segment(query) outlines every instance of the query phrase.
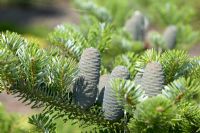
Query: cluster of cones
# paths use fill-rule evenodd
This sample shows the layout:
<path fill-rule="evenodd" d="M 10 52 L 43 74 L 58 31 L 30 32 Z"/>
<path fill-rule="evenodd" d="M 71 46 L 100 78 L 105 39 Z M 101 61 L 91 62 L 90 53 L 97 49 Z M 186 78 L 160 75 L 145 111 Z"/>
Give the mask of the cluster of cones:
<path fill-rule="evenodd" d="M 111 74 L 105 74 L 101 76 L 100 75 L 101 59 L 100 54 L 97 49 L 93 48 L 88 48 L 83 51 L 79 64 L 79 76 L 83 79 L 78 81 L 74 86 L 74 92 L 73 90 L 74 98 L 74 102 L 83 109 L 87 109 L 89 108 L 96 103 L 97 104 L 102 106 L 102 111 L 103 109 L 105 119 L 112 121 L 115 121 L 119 119 L 124 115 L 123 106 L 119 104 L 119 102 L 116 96 L 116 92 L 113 89 L 111 83 L 112 80 L 117 78 L 126 80 L 130 79 L 130 75 L 131 75 L 128 70 L 125 66 L 117 66 L 112 70 Z M 138 73 L 134 79 L 136 84 L 141 86 L 141 90 L 142 88 L 144 90 L 146 95 L 150 97 L 160 94 L 164 86 L 164 75 L 162 67 L 160 63 L 156 62 L 152 62 L 147 64 L 145 69 L 143 73 Z"/>
<path fill-rule="evenodd" d="M 162 34 L 162 35 L 158 32 L 153 30 L 149 30 L 149 21 L 147 17 L 143 15 L 140 11 L 135 11 L 133 15 L 131 17 L 125 24 L 124 29 L 132 35 L 133 40 L 143 42 L 145 46 L 143 47 L 148 48 L 156 47 L 154 46 L 157 44 L 153 44 L 156 42 L 152 39 L 154 39 L 156 35 L 160 37 L 159 38 L 162 43 L 158 45 L 164 45 L 160 47 L 162 47 L 166 49 L 171 49 L 175 48 L 176 44 L 178 28 L 174 25 L 170 25 L 167 27 L 166 28 Z"/>

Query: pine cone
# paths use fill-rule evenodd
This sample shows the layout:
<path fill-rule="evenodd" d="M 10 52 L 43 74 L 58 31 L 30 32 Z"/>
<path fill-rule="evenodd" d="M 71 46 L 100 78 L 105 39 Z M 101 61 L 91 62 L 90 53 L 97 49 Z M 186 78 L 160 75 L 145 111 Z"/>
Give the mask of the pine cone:
<path fill-rule="evenodd" d="M 105 74 L 101 76 L 100 77 L 98 89 L 98 95 L 97 102 L 98 104 L 102 104 L 103 103 L 103 99 L 105 88 L 105 86 L 109 80 L 109 76 L 111 76 L 109 74 Z"/>
<path fill-rule="evenodd" d="M 148 64 L 147 65 L 144 71 L 141 83 L 142 88 L 144 89 L 146 94 L 151 97 L 151 96 L 155 96 L 161 93 L 162 90 L 164 86 L 164 75 L 161 64 L 157 62 L 153 62 Z"/>
<path fill-rule="evenodd" d="M 99 81 L 100 73 L 100 62 L 101 64 L 100 57 L 99 51 L 93 48 L 88 48 L 84 50 L 81 56 L 81 58 L 79 64 L 79 77 L 80 77 L 75 86 L 74 90 L 75 90 L 74 94 L 75 94 L 75 103 L 83 108 L 87 108 L 91 106 L 95 102 L 98 90 L 97 87 Z"/>
<path fill-rule="evenodd" d="M 112 79 L 118 78 L 127 79 L 131 76 L 130 75 L 127 68 L 123 66 L 118 66 L 116 67 L 115 67 L 111 74 L 109 81 L 110 82 L 107 82 L 105 89 L 103 101 L 103 108 L 105 119 L 113 121 L 120 119 L 123 115 L 124 114 L 122 105 L 118 104 L 120 103 L 123 102 L 118 100 L 114 91 L 111 86 L 111 83 Z"/>
<path fill-rule="evenodd" d="M 166 45 L 168 49 L 173 49 L 174 48 L 176 44 L 177 30 L 176 26 L 172 25 L 170 26 L 168 26 L 165 31 L 163 35 Z"/>

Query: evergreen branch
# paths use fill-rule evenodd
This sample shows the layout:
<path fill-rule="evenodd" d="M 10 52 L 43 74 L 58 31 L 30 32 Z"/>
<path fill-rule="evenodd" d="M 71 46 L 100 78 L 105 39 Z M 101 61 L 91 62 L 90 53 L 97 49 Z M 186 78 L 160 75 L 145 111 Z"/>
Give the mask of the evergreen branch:
<path fill-rule="evenodd" d="M 67 56 L 67 57 L 71 57 L 77 60 L 79 59 L 82 52 L 83 48 L 86 43 L 86 40 L 84 38 L 75 27 L 76 26 L 68 25 L 58 25 L 53 32 L 49 34 L 49 39 L 51 43 L 52 44 L 59 47 L 62 51 L 63 49 L 63 54 Z"/>
<path fill-rule="evenodd" d="M 101 23 L 97 22 L 95 23 L 94 23 L 88 32 L 87 37 L 87 42 L 93 47 L 99 49 L 100 53 L 104 53 L 103 52 L 111 47 L 110 45 L 111 43 L 113 29 L 112 25 L 105 23 Z"/>
<path fill-rule="evenodd" d="M 152 49 L 150 50 L 145 51 L 143 55 L 139 56 L 141 57 L 136 61 L 135 69 L 140 72 L 143 73 L 145 66 L 149 63 L 154 61 L 159 62 L 160 60 L 160 56 L 162 55 L 153 49 Z"/>
<path fill-rule="evenodd" d="M 200 65 L 199 65 L 195 67 L 192 67 L 192 68 L 187 75 L 187 77 L 191 77 L 191 79 L 199 79 L 200 75 Z"/>
<path fill-rule="evenodd" d="M 0 36 L 0 41 L 1 45 L 0 48 L 4 48 L 8 50 L 14 54 L 15 54 L 19 47 L 23 45 L 27 45 L 27 41 L 22 38 L 21 37 L 21 36 L 15 33 L 12 33 L 8 31 L 4 32 L 6 33 L 1 33 Z"/>
<path fill-rule="evenodd" d="M 191 79 L 198 79 L 200 76 L 200 57 L 196 57 L 194 58 L 190 58 L 190 64 L 188 66 L 187 73 L 185 74 L 186 76 L 184 77 L 188 76 L 186 77 L 191 77 Z"/>
<path fill-rule="evenodd" d="M 75 3 L 77 7 L 81 9 L 81 13 L 94 16 L 101 22 L 111 22 L 112 18 L 111 14 L 110 14 L 106 8 L 102 7 L 100 7 L 93 2 L 91 1 L 84 1 L 76 0 Z"/>
<path fill-rule="evenodd" d="M 128 125 L 131 132 L 137 133 L 146 132 L 151 132 L 158 133 L 160 132 L 165 133 L 169 133 L 172 126 L 171 120 L 172 121 L 176 116 L 176 114 L 174 113 L 176 110 L 177 109 L 173 106 L 168 106 L 172 104 L 171 101 L 166 98 L 162 96 L 157 96 L 148 99 L 143 102 L 142 102 L 136 106 L 136 110 L 133 112 L 134 114 L 133 118 L 130 121 Z"/>
<path fill-rule="evenodd" d="M 176 80 L 169 84 L 170 85 L 165 86 L 165 88 L 162 92 L 163 95 L 169 99 L 170 99 L 175 102 L 175 103 L 180 101 L 182 100 L 187 101 L 194 102 L 198 104 L 199 104 L 200 98 L 199 100 L 200 96 L 200 84 L 198 80 L 193 79 L 193 80 L 189 78 L 187 79 L 183 78 L 179 78 L 181 79 Z"/>
<path fill-rule="evenodd" d="M 167 51 L 163 53 L 160 60 L 161 60 L 161 63 L 163 67 L 165 74 L 166 83 L 169 83 L 177 79 L 182 76 L 186 75 L 187 71 L 189 70 L 188 68 L 190 67 L 191 63 L 189 57 L 189 56 L 185 51 L 177 50 L 170 50 L 172 51 Z"/>
<path fill-rule="evenodd" d="M 136 106 L 136 105 L 142 101 L 144 101 L 147 97 L 143 94 L 145 93 L 141 90 L 140 86 L 135 85 L 135 83 L 133 81 L 129 80 L 118 79 L 114 79 L 113 81 L 112 79 L 111 85 L 113 89 L 116 94 L 116 96 L 118 100 L 119 101 L 123 101 L 122 103 L 118 103 L 124 106 L 127 110 L 125 111 L 131 112 Z"/>
<path fill-rule="evenodd" d="M 85 122 L 84 126 L 92 125 L 94 124 L 98 125 L 98 131 L 102 128 L 109 131 L 113 131 L 117 129 L 122 131 L 124 127 L 120 125 L 120 122 L 110 122 L 104 119 L 102 112 L 100 108 L 94 106 L 87 110 L 85 110 L 75 105 L 72 101 L 72 95 L 71 88 L 74 82 L 77 73 L 76 64 L 74 60 L 69 58 L 67 59 L 61 56 L 57 55 L 52 56 L 50 53 L 40 49 L 34 45 L 28 43 L 21 46 L 17 49 L 16 48 L 14 56 L 17 60 L 17 64 L 18 64 L 17 68 L 18 75 L 11 75 L 14 77 L 13 82 L 9 82 L 10 86 L 8 89 L 12 94 L 19 98 L 19 100 L 32 106 L 32 108 L 41 107 L 45 107 L 44 113 L 50 113 L 55 110 L 55 119 L 62 117 L 62 119 L 71 119 Z M 36 117 L 40 121 L 46 120 L 46 118 Z M 4 47 L 8 45 L 7 43 L 4 43 Z M 3 70 L 1 74 L 5 74 Z M 47 54 L 51 55 L 48 58 Z M 13 37 L 8 35 L 7 37 Z M 7 79 L 10 77 L 4 77 Z M 33 122 L 37 122 L 36 120 Z"/>
<path fill-rule="evenodd" d="M 78 84 L 81 79 L 77 78 L 77 62 L 79 57 L 75 54 L 72 58 L 60 55 L 57 51 L 47 51 L 40 49 L 33 43 L 26 40 L 17 34 L 7 32 L 0 35 L 0 88 L 4 88 L 12 94 L 19 98 L 21 101 L 26 103 L 34 108 L 39 107 L 45 107 L 42 114 L 37 115 L 30 118 L 30 122 L 44 131 L 49 132 L 53 131 L 55 128 L 54 120 L 60 118 L 66 121 L 70 119 L 74 120 L 75 123 L 80 122 L 82 127 L 86 127 L 91 125 L 95 125 L 94 130 L 102 132 L 122 132 L 126 130 L 127 122 L 129 122 L 130 131 L 158 132 L 162 131 L 167 132 L 176 130 L 177 128 L 183 130 L 181 126 L 177 122 L 179 117 L 183 125 L 187 125 L 187 130 L 194 128 L 194 131 L 199 131 L 198 122 L 199 116 L 191 112 L 199 113 L 198 103 L 200 95 L 199 80 L 199 58 L 191 59 L 184 51 L 176 51 L 166 52 L 161 55 L 154 50 L 150 50 L 146 52 L 139 58 L 133 54 L 128 55 L 128 64 L 125 60 L 125 64 L 132 65 L 137 71 L 142 72 L 148 63 L 155 61 L 161 62 L 161 65 L 164 66 L 165 76 L 170 84 L 166 86 L 162 96 L 153 97 L 144 101 L 144 96 L 142 90 L 133 82 L 129 80 L 116 80 L 110 88 L 121 92 L 117 93 L 117 97 L 125 100 L 118 100 L 126 103 L 125 108 L 132 118 L 125 118 L 114 121 L 106 120 L 101 107 L 97 106 L 95 102 L 90 108 L 84 109 L 74 103 L 74 97 L 75 95 L 73 89 L 74 85 Z M 119 71 L 115 71 L 111 74 L 114 78 L 120 76 L 126 79 L 129 78 L 129 72 L 124 66 L 118 66 Z M 86 39 L 83 36 L 83 42 L 87 42 L 89 40 L 98 40 L 98 35 L 94 36 L 96 31 L 91 33 L 91 36 Z M 113 96 L 113 91 L 110 91 L 106 101 L 116 103 L 115 98 L 111 100 L 109 98 Z M 96 63 L 98 63 L 100 59 L 100 54 L 91 59 Z M 89 58 L 85 58 L 82 64 L 86 73 L 88 69 L 84 63 Z M 107 47 L 102 43 L 101 43 L 99 47 L 95 44 L 99 49 Z M 100 65 L 98 65 L 98 70 L 92 66 L 95 74 L 99 71 Z M 109 43 L 109 39 L 105 37 L 102 42 Z M 80 47 L 83 49 L 89 44 L 85 43 Z M 111 33 L 106 31 L 105 26 L 102 31 L 105 30 L 105 35 Z M 93 76 L 89 75 L 87 76 L 93 80 Z M 193 105 L 183 105 L 188 102 Z M 94 81 L 98 82 L 99 75 Z M 193 80 L 190 78 L 196 73 Z M 183 110 L 185 109 L 189 112 L 189 114 Z M 133 63 L 137 58 L 137 63 Z M 80 35 L 75 32 L 78 36 Z M 71 56 L 70 54 L 66 56 Z"/>
<path fill-rule="evenodd" d="M 200 117 L 200 110 L 199 106 L 198 106 L 195 104 L 188 102 L 181 102 L 183 103 L 179 104 L 177 108 L 178 108 L 178 112 L 177 112 L 178 114 L 176 120 L 175 119 L 174 124 L 172 130 L 176 131 L 177 132 L 191 132 L 198 133 L 200 130 L 200 125 L 199 121 Z"/>
<path fill-rule="evenodd" d="M 91 125 L 95 125 L 95 126 L 93 130 L 99 131 L 103 129 L 104 129 L 104 131 L 112 132 L 117 130 L 118 131 L 123 131 L 123 129 L 122 122 L 110 122 L 105 120 L 102 114 L 103 113 L 100 107 L 94 106 L 87 110 L 84 110 L 77 106 L 72 103 L 69 102 L 67 95 L 62 97 L 58 94 L 56 99 L 54 95 L 54 97 L 50 97 L 47 99 L 48 98 L 44 95 L 40 97 L 39 98 L 42 103 L 45 104 L 46 107 L 43 113 L 47 115 L 47 114 L 52 115 L 52 119 L 55 120 L 59 118 L 63 119 L 65 122 L 70 119 L 74 121 L 74 123 L 83 123 L 83 124 L 79 126 L 86 127 Z"/>
<path fill-rule="evenodd" d="M 61 54 L 62 52 L 65 56 L 74 58 L 75 59 L 78 61 L 80 58 L 80 56 L 83 51 L 83 49 L 90 47 L 92 47 L 96 48 L 102 53 L 110 47 L 111 40 L 112 34 L 112 27 L 110 24 L 95 22 L 90 28 L 86 35 L 80 33 L 80 32 L 75 26 L 67 25 L 61 25 L 57 26 L 53 32 L 49 34 L 49 39 L 51 43 L 52 44 L 59 47 L 62 51 Z"/>
<path fill-rule="evenodd" d="M 19 60 L 17 57 L 16 53 L 18 49 L 22 46 L 28 45 L 27 44 L 26 40 L 23 40 L 19 35 L 15 33 L 11 33 L 7 31 L 8 32 L 2 33 L 0 35 L 0 61 L 1 59 L 0 67 L 1 67 L 0 71 L 1 79 L 1 83 L 0 83 L 3 88 L 7 89 L 11 87 L 11 86 L 18 77 L 20 75 L 19 71 L 20 63 L 19 65 Z"/>
<path fill-rule="evenodd" d="M 27 84 L 29 89 L 31 89 L 35 86 L 39 85 L 43 83 L 43 81 L 48 80 L 48 75 L 46 67 L 48 67 L 49 58 L 46 56 L 44 51 L 39 49 L 39 48 L 34 47 L 34 44 L 32 44 L 25 46 L 21 46 L 17 51 L 16 53 L 20 62 L 20 67 L 21 71 L 20 73 L 23 78 L 26 79 L 26 84 Z"/>
<path fill-rule="evenodd" d="M 190 104 L 187 106 L 186 107 L 184 111 L 184 115 L 183 116 L 188 120 L 190 125 L 191 125 L 191 128 L 187 131 L 198 132 L 200 131 L 200 122 L 199 124 L 200 116 L 200 108 L 196 106 L 194 106 Z"/>
<path fill-rule="evenodd" d="M 38 114 L 31 116 L 29 119 L 29 123 L 33 125 L 36 125 L 34 126 L 38 129 L 36 130 L 39 131 L 43 133 L 55 133 L 56 125 L 50 117 L 44 114 Z"/>
<path fill-rule="evenodd" d="M 69 58 L 65 58 L 57 56 L 56 56 L 52 58 L 50 63 L 51 63 L 49 71 L 50 71 L 51 75 L 51 82 L 52 83 L 48 84 L 54 88 L 59 88 L 59 91 L 66 92 L 72 91 L 70 89 L 74 81 L 76 76 L 77 76 L 77 65 L 75 61 L 73 59 Z"/>

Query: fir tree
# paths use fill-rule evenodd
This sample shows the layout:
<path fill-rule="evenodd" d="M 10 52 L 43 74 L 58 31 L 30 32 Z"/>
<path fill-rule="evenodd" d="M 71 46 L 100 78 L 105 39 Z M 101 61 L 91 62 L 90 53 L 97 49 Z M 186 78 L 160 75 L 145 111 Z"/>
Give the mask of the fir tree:
<path fill-rule="evenodd" d="M 146 50 L 143 54 L 134 56 L 134 60 L 128 60 L 125 64 L 119 57 L 119 62 L 123 62 L 125 66 L 121 66 L 114 68 L 109 78 L 109 82 L 105 84 L 104 96 L 102 105 L 97 103 L 98 95 L 98 85 L 101 71 L 100 65 L 101 55 L 107 46 L 102 42 L 109 42 L 106 36 L 100 36 L 104 38 L 98 40 L 99 45 L 95 45 L 94 41 L 91 49 L 89 44 L 92 40 L 87 37 L 80 35 L 73 30 L 67 34 L 72 34 L 71 39 L 75 43 L 69 43 L 62 32 L 53 34 L 50 40 L 55 39 L 53 42 L 53 48 L 45 49 L 41 49 L 34 43 L 27 40 L 21 36 L 15 33 L 7 32 L 0 34 L 0 89 L 16 96 L 21 101 L 34 108 L 43 108 L 42 112 L 29 118 L 29 122 L 37 127 L 38 131 L 47 132 L 54 132 L 56 127 L 56 119 L 60 118 L 64 121 L 72 120 L 76 123 L 83 127 L 93 126 L 92 131 L 101 132 L 165 132 L 169 133 L 174 132 L 200 132 L 200 127 L 199 123 L 200 85 L 199 79 L 200 69 L 199 57 L 190 58 L 186 52 L 179 50 L 166 51 L 162 53 L 151 50 Z M 142 75 L 141 84 L 134 80 L 136 73 Z M 155 85 L 159 88 L 155 95 L 147 95 L 151 94 Z M 84 44 L 78 52 L 75 52 L 80 45 L 78 43 L 81 39 Z M 100 37 L 98 33 L 91 38 Z M 101 66 L 109 70 L 103 63 Z M 152 68 L 152 71 L 146 69 Z M 64 29 L 63 26 L 59 31 Z M 80 89 L 83 93 L 80 94 Z"/>

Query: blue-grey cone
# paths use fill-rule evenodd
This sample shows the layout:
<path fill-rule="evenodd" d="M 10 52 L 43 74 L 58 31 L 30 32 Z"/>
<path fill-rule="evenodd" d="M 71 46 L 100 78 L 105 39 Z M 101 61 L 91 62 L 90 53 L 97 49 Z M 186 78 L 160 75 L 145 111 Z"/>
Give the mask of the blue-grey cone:
<path fill-rule="evenodd" d="M 163 34 L 164 39 L 166 44 L 166 47 L 169 49 L 173 49 L 176 45 L 177 31 L 177 27 L 173 25 L 169 26 L 165 29 L 165 30 Z"/>
<path fill-rule="evenodd" d="M 111 82 L 112 80 L 116 78 L 128 79 L 130 78 L 130 74 L 127 68 L 123 66 L 118 66 L 116 67 L 115 67 L 111 74 L 110 79 L 109 77 L 109 82 L 107 82 L 104 93 L 103 103 L 103 107 L 104 115 L 105 119 L 112 121 L 115 121 L 121 118 L 123 115 L 124 114 L 122 104 L 121 106 L 122 101 L 119 101 L 117 98 L 115 93 L 117 93 L 112 89 Z"/>
<path fill-rule="evenodd" d="M 141 85 L 142 77 L 143 74 L 140 72 L 138 72 L 135 76 L 134 80 L 136 85 Z"/>
<path fill-rule="evenodd" d="M 130 74 L 128 70 L 125 66 L 118 66 L 114 68 L 111 73 L 111 77 L 114 78 L 118 78 L 129 79 L 130 78 Z"/>
<path fill-rule="evenodd" d="M 109 76 L 111 76 L 109 74 L 105 74 L 101 76 L 100 76 L 98 88 L 98 93 L 97 102 L 98 104 L 102 104 L 103 103 L 103 99 L 105 88 L 106 85 L 109 80 Z"/>
<path fill-rule="evenodd" d="M 135 12 L 134 12 L 133 16 L 128 20 L 127 21 L 125 25 L 125 30 L 131 33 L 132 34 L 132 38 L 137 41 L 144 41 L 145 37 L 146 27 L 146 23 L 144 22 L 148 22 L 147 21 L 145 17 L 141 12 L 137 11 Z"/>
<path fill-rule="evenodd" d="M 75 88 L 75 100 L 76 104 L 80 106 L 85 109 L 88 108 L 95 103 L 97 95 L 98 90 L 97 87 L 99 81 L 100 73 L 100 65 L 101 63 L 100 58 L 100 54 L 97 49 L 93 48 L 88 48 L 84 50 L 81 56 L 81 58 L 79 64 L 79 76 L 83 78 L 78 82 Z"/>
<path fill-rule="evenodd" d="M 164 74 L 161 64 L 157 62 L 152 62 L 147 64 L 142 77 L 141 86 L 145 91 L 145 94 L 149 96 L 150 97 L 155 96 L 159 94 L 161 94 L 161 92 L 164 86 Z"/>

